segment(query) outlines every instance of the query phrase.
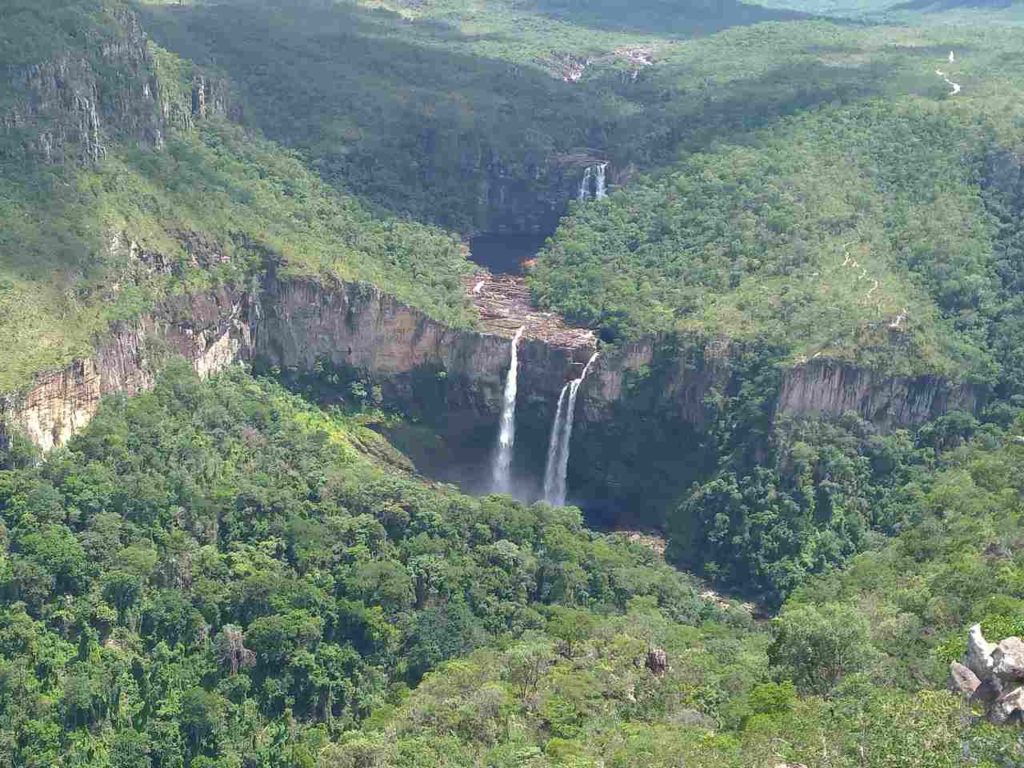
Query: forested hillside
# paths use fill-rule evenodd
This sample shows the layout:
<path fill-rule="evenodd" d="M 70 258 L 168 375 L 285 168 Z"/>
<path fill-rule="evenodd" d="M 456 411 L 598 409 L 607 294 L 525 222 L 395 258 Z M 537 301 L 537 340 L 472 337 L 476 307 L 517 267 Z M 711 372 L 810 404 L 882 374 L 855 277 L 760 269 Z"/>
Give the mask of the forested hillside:
<path fill-rule="evenodd" d="M 986 723 L 983 707 L 944 690 L 974 622 L 993 640 L 1024 633 L 1021 470 L 1024 459 L 1024 63 L 1020 3 L 641 0 L 7 0 L 0 5 L 0 766 L 100 768 L 633 768 L 896 768 L 1009 768 L 1024 765 L 1021 726 Z M 508 276 L 482 273 L 473 238 L 547 243 Z M 506 492 L 474 496 L 424 475 L 428 471 Z"/>
<path fill-rule="evenodd" d="M 414 479 L 405 460 L 371 429 L 382 415 L 319 411 L 274 384 L 236 372 L 203 384 L 185 369 L 174 369 L 148 395 L 110 401 L 82 435 L 42 464 L 21 444 L 5 454 L 0 489 L 5 554 L 0 564 L 3 758 L 11 765 L 43 766 L 61 759 L 88 766 L 257 765 L 653 765 L 761 765 L 773 757 L 829 765 L 956 766 L 967 743 L 978 765 L 1008 765 L 1018 758 L 1014 732 L 968 726 L 955 699 L 940 690 L 948 660 L 959 655 L 965 624 L 980 619 L 993 635 L 1019 631 L 1022 598 L 1013 571 L 1020 514 L 1019 453 L 1013 438 L 993 435 L 945 454 L 932 477 L 906 500 L 910 525 L 893 543 L 854 561 L 846 573 L 807 584 L 768 627 L 737 606 L 714 605 L 643 543 L 585 532 L 577 511 L 525 506 L 499 496 L 476 500 Z"/>
<path fill-rule="evenodd" d="M 83 434 L 39 465 L 27 445 L 5 453 L 0 492 L 5 552 L 0 564 L 2 676 L 0 748 L 8 765 L 205 765 L 496 765 L 762 765 L 773 757 L 829 765 L 956 765 L 967 742 L 980 766 L 1015 758 L 1014 733 L 968 727 L 954 698 L 941 691 L 945 662 L 959 654 L 964 624 L 980 619 L 994 635 L 1019 630 L 1022 598 L 1013 569 L 1020 517 L 1019 446 L 996 435 L 947 453 L 931 481 L 909 500 L 911 526 L 890 545 L 854 561 L 847 573 L 807 584 L 768 628 L 738 606 L 714 605 L 643 543 L 583 530 L 578 512 L 490 497 L 476 500 L 412 477 L 407 462 L 372 430 L 381 415 L 320 411 L 271 383 L 237 372 L 202 384 L 189 370 L 171 369 L 152 393 L 110 401 Z"/>
<path fill-rule="evenodd" d="M 223 281 L 243 281 L 272 262 L 300 272 L 387 283 L 397 295 L 456 325 L 472 322 L 458 282 L 468 268 L 456 241 L 445 233 L 414 223 L 372 216 L 360 203 L 329 188 L 289 153 L 227 122 L 212 93 L 208 110 L 193 104 L 193 65 L 149 44 L 128 9 L 119 2 L 33 2 L 6 4 L 0 66 L 13 75 L 0 83 L 3 102 L 11 108 L 0 132 L 0 343 L 0 392 L 24 387 L 33 372 L 61 365 L 86 352 L 96 336 L 112 322 L 142 313 L 159 295 Z"/>
<path fill-rule="evenodd" d="M 231 79 L 244 121 L 282 143 L 298 149 L 325 178 L 381 207 L 464 231 L 551 231 L 564 205 L 558 194 L 572 195 L 587 162 L 605 157 L 625 173 L 634 166 L 650 167 L 670 157 L 681 140 L 697 143 L 805 107 L 870 92 L 878 86 L 867 73 L 825 66 L 812 49 L 833 42 L 837 30 L 824 28 L 780 46 L 770 27 L 708 42 L 682 43 L 679 38 L 762 18 L 787 17 L 745 5 L 684 3 L 679 10 L 657 2 L 627 10 L 616 5 L 490 3 L 484 12 L 467 3 L 351 4 L 243 0 L 239 2 L 147 7 L 142 15 L 158 43 Z M 281 43 L 289 54 L 269 67 L 260 64 L 263 50 Z"/>
<path fill-rule="evenodd" d="M 534 275 L 533 286 L 542 302 L 605 328 L 611 338 L 678 329 L 742 339 L 756 338 L 785 347 L 791 359 L 846 358 L 898 371 L 931 370 L 995 380 L 1000 375 L 987 356 L 1017 344 L 1005 318 L 1016 293 L 1005 265 L 1015 259 L 1016 248 L 1005 241 L 1010 210 L 995 180 L 1016 162 L 1015 113 L 1005 90 L 1018 74 L 1008 53 L 1014 36 L 989 38 L 986 52 L 977 51 L 978 39 L 937 29 L 895 46 L 905 31 L 877 31 L 869 38 L 874 46 L 888 33 L 893 49 L 875 49 L 888 65 L 883 93 L 851 106 L 828 105 L 772 124 L 770 128 L 724 138 L 710 151 L 688 153 L 678 166 L 613 195 L 604 206 L 583 206 L 561 229 Z M 832 55 L 841 61 L 872 56 L 867 46 L 855 55 L 859 33 L 846 37 L 850 50 Z M 965 90 L 954 96 L 933 69 L 948 70 Z M 948 63 L 943 52 L 958 47 L 965 63 Z M 792 35 L 804 34 L 802 25 L 793 25 Z"/>
<path fill-rule="evenodd" d="M 322 412 L 271 383 L 255 381 L 240 371 L 203 385 L 189 370 L 171 369 L 152 393 L 109 402 L 83 435 L 39 466 L 25 445 L 3 454 L 0 491 L 5 553 L 2 561 L 3 759 L 8 765 L 52 765 L 64 755 L 76 764 L 159 765 L 233 764 L 244 755 L 262 765 L 307 765 L 331 739 L 406 696 L 408 688 L 445 660 L 487 645 L 509 653 L 507 689 L 534 688 L 532 665 L 543 664 L 560 637 L 571 646 L 599 628 L 613 633 L 627 609 L 692 628 L 688 642 L 698 644 L 734 623 L 738 641 L 752 625 L 738 610 L 719 610 L 699 599 L 692 584 L 641 545 L 584 530 L 577 510 L 528 507 L 499 496 L 477 500 L 414 479 L 406 460 L 371 429 L 376 417 Z M 621 639 L 624 654 L 645 653 L 646 633 L 633 631 Z M 506 693 L 500 686 L 480 691 L 480 706 L 499 706 Z"/>

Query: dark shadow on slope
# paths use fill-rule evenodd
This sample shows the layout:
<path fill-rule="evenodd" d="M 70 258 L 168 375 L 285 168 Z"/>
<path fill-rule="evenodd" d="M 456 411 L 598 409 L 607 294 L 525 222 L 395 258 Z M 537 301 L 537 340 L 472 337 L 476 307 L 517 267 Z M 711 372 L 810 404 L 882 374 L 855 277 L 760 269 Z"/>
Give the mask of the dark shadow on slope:
<path fill-rule="evenodd" d="M 204 66 L 222 71 L 237 87 L 247 120 L 278 142 L 301 150 L 324 178 L 394 212 L 465 231 L 534 230 L 552 229 L 560 210 L 552 211 L 551 186 L 564 198 L 559 179 L 544 175 L 551 157 L 576 146 L 591 146 L 600 113 L 582 91 L 536 70 L 452 51 L 458 33 L 436 24 L 408 24 L 391 15 L 342 5 L 289 7 L 262 3 L 183 8 L 149 8 L 144 11 L 147 26 L 160 44 Z"/>
<path fill-rule="evenodd" d="M 633 2 L 618 0 L 536 0 L 530 6 L 538 12 L 562 21 L 594 28 L 625 32 L 638 32 L 666 36 L 693 37 L 712 34 L 734 26 L 748 25 L 766 21 L 811 18 L 807 13 L 767 8 L 734 0 L 637 0 Z"/>
<path fill-rule="evenodd" d="M 713 88 L 676 93 L 672 99 L 659 98 L 660 82 L 642 82 L 630 93 L 621 92 L 620 96 L 630 100 L 638 107 L 610 126 L 604 142 L 617 149 L 613 156 L 619 165 L 634 164 L 641 168 L 650 168 L 670 162 L 681 153 L 704 151 L 721 142 L 742 142 L 748 140 L 750 133 L 799 112 L 830 104 L 847 104 L 874 97 L 881 93 L 894 70 L 893 65 L 879 62 L 868 66 L 843 68 L 824 64 L 792 64 L 776 68 L 757 78 L 737 81 L 722 89 Z"/>
<path fill-rule="evenodd" d="M 143 8 L 145 24 L 159 44 L 224 75 L 235 85 L 245 120 L 279 143 L 300 150 L 325 180 L 391 212 L 469 233 L 491 232 L 544 234 L 552 231 L 577 190 L 584 166 L 594 157 L 577 149 L 588 146 L 617 168 L 650 168 L 672 160 L 680 148 L 692 152 L 810 106 L 863 98 L 877 93 L 888 75 L 884 67 L 788 66 L 722 87 L 698 89 L 679 84 L 687 71 L 667 63 L 632 79 L 609 67 L 571 85 L 536 69 L 458 51 L 466 40 L 456 30 L 434 23 L 411 23 L 385 12 L 372 12 L 349 6 L 267 0 L 211 6 Z"/>

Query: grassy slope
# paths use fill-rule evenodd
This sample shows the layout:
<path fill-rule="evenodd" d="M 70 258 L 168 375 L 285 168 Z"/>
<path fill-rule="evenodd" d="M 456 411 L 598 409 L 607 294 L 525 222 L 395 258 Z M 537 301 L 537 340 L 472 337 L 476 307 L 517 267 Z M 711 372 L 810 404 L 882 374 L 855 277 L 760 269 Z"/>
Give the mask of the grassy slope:
<path fill-rule="evenodd" d="M 22 151 L 32 131 L 6 133 L 0 159 L 0 343 L 8 351 L 0 362 L 0 392 L 22 387 L 34 371 L 59 366 L 88 351 L 92 338 L 112 321 L 132 316 L 166 291 L 201 286 L 212 280 L 237 279 L 257 268 L 267 252 L 281 258 L 292 271 L 384 283 L 399 297 L 456 326 L 473 322 L 458 280 L 468 268 L 457 241 L 436 229 L 369 214 L 358 202 L 324 185 L 292 155 L 215 117 L 200 123 L 198 129 L 170 128 L 162 151 L 139 148 L 115 126 L 106 126 L 106 154 L 98 164 L 49 166 Z M 99 32 L 80 35 L 84 23 L 72 13 L 70 21 L 48 5 L 18 16 L 29 40 L 42 39 L 62 23 L 69 27 L 67 46 L 72 61 L 98 46 L 95 36 L 118 35 L 118 21 L 99 3 L 87 17 Z M 191 66 L 164 52 L 154 50 L 165 106 L 172 115 L 188 114 Z M 164 257 L 173 267 L 172 277 L 154 275 L 109 245 L 113 234 L 123 232 Z M 21 67 L 47 60 L 53 48 L 20 48 L 11 41 L 5 51 L 11 65 Z M 225 258 L 199 265 L 195 254 L 186 252 L 182 235 L 198 234 Z M 23 105 L 26 94 L 9 89 L 4 96 L 11 105 Z M 102 63 L 93 65 L 103 83 Z"/>

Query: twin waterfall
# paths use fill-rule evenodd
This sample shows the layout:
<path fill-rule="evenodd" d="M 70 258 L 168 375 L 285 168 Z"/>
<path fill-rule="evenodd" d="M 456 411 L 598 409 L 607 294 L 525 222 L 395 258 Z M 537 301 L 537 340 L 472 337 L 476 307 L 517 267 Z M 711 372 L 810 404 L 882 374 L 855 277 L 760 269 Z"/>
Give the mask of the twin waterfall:
<path fill-rule="evenodd" d="M 511 493 L 511 467 L 515 438 L 515 407 L 517 395 L 518 361 L 518 348 L 525 326 L 518 329 L 513 339 L 511 347 L 511 361 L 505 384 L 497 449 L 495 452 L 492 469 L 492 488 L 495 493 Z"/>
<path fill-rule="evenodd" d="M 577 196 L 578 202 L 584 202 L 590 199 L 595 200 L 601 200 L 607 197 L 606 176 L 607 162 L 586 167 L 580 185 Z"/>
<path fill-rule="evenodd" d="M 580 377 L 566 384 L 561 391 L 549 441 L 544 480 L 544 500 L 553 506 L 561 506 L 565 505 L 566 489 L 566 481 L 575 408 L 578 392 L 591 366 L 599 356 L 596 352 L 585 366 Z"/>
<path fill-rule="evenodd" d="M 566 495 L 566 480 L 575 407 L 579 390 L 597 356 L 596 352 L 585 366 L 580 377 L 566 384 L 561 391 L 551 432 L 545 468 L 543 495 L 545 501 L 556 506 L 564 506 Z M 511 470 L 515 440 L 515 414 L 518 385 L 517 381 L 519 364 L 518 356 L 519 346 L 525 327 L 520 327 L 512 340 L 509 369 L 506 377 L 497 446 L 493 456 L 491 489 L 494 493 L 512 493 Z M 586 166 L 576 199 L 581 203 L 591 200 L 599 201 L 607 197 L 606 173 L 608 162 Z"/>
<path fill-rule="evenodd" d="M 579 378 L 569 382 L 561 389 L 550 437 L 545 468 L 543 495 L 545 501 L 554 506 L 564 506 L 566 497 L 566 481 L 575 409 L 578 393 L 588 373 L 598 356 L 596 351 L 585 366 Z M 511 343 L 510 364 L 505 382 L 498 440 L 492 464 L 492 492 L 508 494 L 512 492 L 511 468 L 515 442 L 515 412 L 518 390 L 519 346 L 525 327 L 521 327 L 517 331 Z"/>

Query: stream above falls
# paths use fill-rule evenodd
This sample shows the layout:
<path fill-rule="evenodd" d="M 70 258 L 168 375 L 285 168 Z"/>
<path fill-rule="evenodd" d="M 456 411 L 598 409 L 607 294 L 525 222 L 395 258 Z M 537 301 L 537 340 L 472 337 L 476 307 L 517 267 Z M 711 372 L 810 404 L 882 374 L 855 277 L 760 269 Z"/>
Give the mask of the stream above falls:
<path fill-rule="evenodd" d="M 484 233 L 470 239 L 470 259 L 475 263 L 487 269 L 493 274 L 504 274 L 521 275 L 523 271 L 522 263 L 535 257 L 543 246 L 548 234 L 518 234 Z"/>

